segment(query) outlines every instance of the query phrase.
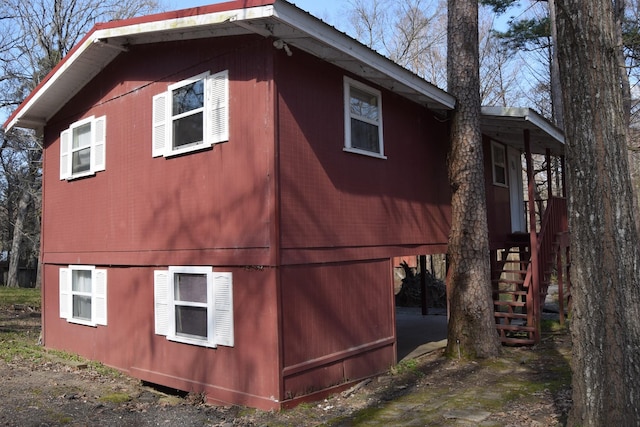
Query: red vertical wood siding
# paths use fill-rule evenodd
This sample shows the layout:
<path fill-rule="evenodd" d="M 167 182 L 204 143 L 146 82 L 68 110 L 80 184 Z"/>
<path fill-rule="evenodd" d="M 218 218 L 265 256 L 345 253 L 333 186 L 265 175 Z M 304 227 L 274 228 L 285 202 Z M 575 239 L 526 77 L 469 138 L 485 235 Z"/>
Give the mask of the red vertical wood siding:
<path fill-rule="evenodd" d="M 491 140 L 485 137 L 483 140 L 483 149 L 485 177 L 485 187 L 489 235 L 490 247 L 494 249 L 504 248 L 504 244 L 508 241 L 511 229 L 510 192 L 508 187 L 493 184 L 493 168 L 491 150 Z M 509 172 L 507 167 L 506 173 Z"/>
<path fill-rule="evenodd" d="M 380 261 L 283 267 L 281 273 L 282 286 L 283 324 L 282 334 L 285 394 L 291 396 L 301 395 L 310 390 L 317 390 L 384 371 L 395 362 L 395 333 L 393 291 L 391 285 L 391 265 L 389 259 Z M 375 354 L 373 358 L 366 355 Z"/>
<path fill-rule="evenodd" d="M 321 257 L 334 261 L 349 259 L 367 259 L 407 254 L 428 253 L 430 245 L 440 245 L 439 253 L 447 241 L 450 222 L 450 195 L 445 161 L 448 144 L 447 124 L 435 118 L 429 110 L 386 91 L 382 91 L 382 107 L 385 159 L 344 152 L 344 120 L 343 71 L 317 59 L 296 51 L 292 57 L 280 55 L 277 62 L 276 82 L 278 90 L 280 181 L 282 236 L 282 264 L 316 261 Z"/>
<path fill-rule="evenodd" d="M 235 344 L 233 348 L 220 346 L 214 349 L 172 342 L 154 333 L 153 280 L 153 268 L 140 267 L 118 268 L 107 268 L 108 282 L 107 326 L 90 327 L 70 323 L 59 317 L 59 302 L 57 286 L 59 266 L 45 265 L 43 278 L 46 283 L 44 305 L 45 343 L 47 347 L 73 352 L 128 372 L 145 380 L 188 391 L 206 391 L 211 400 L 244 404 L 266 408 L 276 406 L 271 397 L 279 388 L 279 375 L 277 355 L 277 334 L 267 332 L 277 329 L 276 296 L 274 284 L 275 271 L 271 269 L 260 270 L 229 269 L 234 275 Z"/>
<path fill-rule="evenodd" d="M 132 48 L 111 64 L 47 124 L 45 148 L 43 218 L 44 302 L 45 346 L 68 350 L 123 370 L 145 380 L 189 391 L 206 391 L 210 400 L 243 404 L 270 409 L 278 406 L 280 383 L 276 273 L 274 268 L 275 248 L 271 238 L 275 231 L 274 194 L 272 63 L 268 41 L 254 37 L 195 41 Z M 220 271 L 231 271 L 234 275 L 235 346 L 212 349 L 172 342 L 154 334 L 153 271 L 171 265 L 210 265 Z M 213 72 L 229 69 L 230 85 L 230 140 L 211 149 L 166 159 L 151 157 L 151 130 L 152 96 L 167 89 L 167 85 L 209 70 Z M 58 270 L 69 264 L 97 265 L 108 270 L 108 325 L 94 328 L 72 324 L 59 317 Z M 69 181 L 59 181 L 59 132 L 75 121 L 91 115 L 107 115 L 106 170 L 90 177 Z"/>
<path fill-rule="evenodd" d="M 271 61 L 262 49 L 264 45 L 251 38 L 238 41 L 219 39 L 167 44 L 132 49 L 115 61 L 50 122 L 47 128 L 47 151 L 45 175 L 47 194 L 55 196 L 45 200 L 43 237 L 45 262 L 69 262 L 70 256 L 74 263 L 137 265 L 224 264 L 270 265 L 273 257 L 270 237 L 273 203 L 273 105 L 270 94 Z M 215 145 L 213 149 L 170 158 L 151 158 L 151 130 L 152 96 L 167 90 L 167 85 L 209 70 L 214 72 L 229 69 L 230 85 L 230 141 Z M 74 121 L 91 115 L 100 116 L 105 114 L 107 118 L 106 170 L 91 177 L 67 182 L 59 180 L 59 132 Z"/>

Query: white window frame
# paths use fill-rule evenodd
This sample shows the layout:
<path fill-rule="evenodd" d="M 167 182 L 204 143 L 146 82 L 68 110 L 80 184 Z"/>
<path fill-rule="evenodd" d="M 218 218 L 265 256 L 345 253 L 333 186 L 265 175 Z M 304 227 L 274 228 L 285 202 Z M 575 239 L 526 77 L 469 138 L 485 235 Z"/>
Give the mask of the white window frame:
<path fill-rule="evenodd" d="M 498 143 L 494 141 L 491 141 L 491 148 L 492 170 L 492 176 L 493 184 L 497 186 L 508 187 L 507 167 L 506 152 L 506 147 L 502 144 Z M 504 182 L 498 180 L 498 177 L 496 173 L 496 168 L 501 168 L 503 171 Z M 502 152 L 502 157 L 501 159 L 497 157 L 495 152 L 496 148 Z"/>
<path fill-rule="evenodd" d="M 60 135 L 60 180 L 70 180 L 93 175 L 97 172 L 106 170 L 106 116 L 97 117 L 91 116 L 73 123 L 70 127 L 62 131 Z M 90 153 L 89 169 L 85 171 L 73 173 L 73 152 L 79 150 L 73 149 L 72 143 L 74 133 L 77 129 L 86 125 L 91 124 L 90 147 L 89 145 Z"/>
<path fill-rule="evenodd" d="M 152 157 L 169 157 L 206 149 L 218 143 L 229 141 L 229 82 L 228 69 L 215 74 L 211 74 L 208 71 L 168 86 L 166 91 L 154 96 L 152 108 Z M 203 137 L 202 141 L 174 148 L 173 131 L 173 121 L 199 112 L 203 112 Z M 174 90 L 202 80 L 204 84 L 203 107 L 176 116 L 172 114 L 172 96 Z"/>
<path fill-rule="evenodd" d="M 343 150 L 349 152 L 385 159 L 387 158 L 384 154 L 383 127 L 382 104 L 382 95 L 380 91 L 369 86 L 363 83 L 345 76 L 344 79 L 344 112 L 345 134 L 345 142 Z M 355 147 L 352 145 L 351 124 L 352 119 L 358 120 L 378 127 L 378 135 L 379 149 L 377 152 Z M 351 112 L 351 88 L 355 88 L 377 98 L 378 119 L 374 120 L 355 114 Z"/>
<path fill-rule="evenodd" d="M 171 341 L 200 346 L 215 348 L 219 345 L 234 347 L 232 272 L 214 272 L 211 266 L 171 266 L 166 270 L 154 270 L 154 301 L 155 333 L 164 336 Z M 176 330 L 176 324 L 175 317 L 176 307 L 187 305 L 183 302 L 175 301 L 175 289 L 174 282 L 176 275 L 181 273 L 188 274 L 202 274 L 207 276 L 207 303 L 192 303 L 193 306 L 207 306 L 207 337 L 202 339 L 191 336 L 177 335 Z"/>
<path fill-rule="evenodd" d="M 94 266 L 82 265 L 70 265 L 65 268 L 60 268 L 59 273 L 59 309 L 60 317 L 65 319 L 69 322 L 88 326 L 107 325 L 107 269 L 98 269 Z M 91 320 L 73 317 L 73 297 L 74 295 L 91 297 Z M 91 270 L 91 292 L 73 291 L 73 271 L 81 271 Z"/>

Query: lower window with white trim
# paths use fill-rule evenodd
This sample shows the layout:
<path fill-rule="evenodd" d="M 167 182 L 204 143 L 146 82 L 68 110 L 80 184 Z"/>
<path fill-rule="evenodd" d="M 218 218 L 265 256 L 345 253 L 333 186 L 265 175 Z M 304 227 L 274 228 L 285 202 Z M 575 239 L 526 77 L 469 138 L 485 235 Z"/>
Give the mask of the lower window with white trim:
<path fill-rule="evenodd" d="M 75 265 L 70 265 L 66 268 L 59 268 L 59 297 L 60 317 L 65 319 L 69 322 L 90 326 L 107 325 L 107 269 L 96 269 L 95 266 Z"/>
<path fill-rule="evenodd" d="M 214 272 L 212 267 L 206 266 L 171 266 L 166 270 L 154 271 L 155 334 L 166 336 L 168 340 L 206 347 L 215 347 L 219 345 L 234 346 L 232 282 L 232 272 Z"/>

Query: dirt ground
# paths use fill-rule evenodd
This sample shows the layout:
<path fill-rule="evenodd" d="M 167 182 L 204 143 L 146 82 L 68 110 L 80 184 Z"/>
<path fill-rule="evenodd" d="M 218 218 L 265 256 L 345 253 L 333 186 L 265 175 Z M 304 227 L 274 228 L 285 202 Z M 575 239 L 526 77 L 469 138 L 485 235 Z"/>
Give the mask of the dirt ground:
<path fill-rule="evenodd" d="M 515 426 L 548 426 L 563 425 L 570 406 L 569 372 L 568 363 L 570 348 L 568 333 L 547 334 L 541 344 L 532 348 L 505 348 L 503 356 L 498 360 L 477 363 L 445 359 L 439 351 L 401 364 L 386 374 L 361 383 L 351 389 L 320 402 L 304 404 L 292 410 L 279 412 L 266 412 L 238 407 L 218 407 L 205 404 L 201 395 L 186 395 L 152 386 L 92 363 L 71 358 L 67 355 L 30 346 L 9 351 L 18 342 L 18 335 L 37 342 L 40 331 L 40 316 L 26 306 L 0 309 L 0 375 L 3 383 L 0 389 L 0 426 L 312 426 L 319 425 L 342 426 L 360 425 Z M 474 397 L 491 390 L 495 391 L 491 402 L 480 406 Z M 413 409 L 415 422 L 410 423 L 403 418 L 409 407 Z M 428 404 L 436 409 L 428 413 L 424 409 Z M 410 399 L 421 403 L 409 406 Z"/>

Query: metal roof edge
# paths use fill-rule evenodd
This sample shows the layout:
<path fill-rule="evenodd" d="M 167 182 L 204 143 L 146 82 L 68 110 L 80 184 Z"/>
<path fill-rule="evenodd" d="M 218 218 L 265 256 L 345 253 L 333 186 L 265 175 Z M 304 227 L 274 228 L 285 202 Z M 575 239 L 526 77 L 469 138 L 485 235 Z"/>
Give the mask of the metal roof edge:
<path fill-rule="evenodd" d="M 493 116 L 507 118 L 521 119 L 530 123 L 564 145 L 565 140 L 563 131 L 534 110 L 527 107 L 510 107 L 488 106 L 481 106 L 481 114 L 485 116 Z"/>
<path fill-rule="evenodd" d="M 220 6 L 241 4 L 246 2 L 237 1 L 158 14 L 132 18 L 123 20 L 96 24 L 47 75 L 8 118 L 3 126 L 7 132 L 17 126 L 30 106 L 37 102 L 41 95 L 63 75 L 84 53 L 98 42 L 104 39 L 142 34 L 167 30 L 178 30 L 182 28 L 192 28 L 198 26 L 203 26 L 231 20 L 241 20 L 272 16 L 273 12 L 273 4 L 276 0 L 257 2 L 263 4 L 253 7 L 222 10 Z M 30 124 L 42 122 L 44 124 L 47 118 L 43 117 L 38 119 L 30 118 L 26 122 Z M 114 51 L 108 62 L 115 58 L 119 52 Z M 201 13 L 202 9 L 206 13 Z"/>
<path fill-rule="evenodd" d="M 317 40 L 324 41 L 336 49 L 351 56 L 374 69 L 387 75 L 404 85 L 423 94 L 441 105 L 443 109 L 449 110 L 454 109 L 456 101 L 455 97 L 363 44 L 345 33 L 338 30 L 311 14 L 286 1 L 278 1 L 274 4 L 275 12 L 275 17 L 290 25 L 294 25 L 298 30 L 306 33 Z"/>
<path fill-rule="evenodd" d="M 128 37 L 191 28 L 204 27 L 218 23 L 266 18 L 276 19 L 345 54 L 373 70 L 425 97 L 432 108 L 448 110 L 455 108 L 455 98 L 446 92 L 340 31 L 298 7 L 284 0 L 238 0 L 230 2 L 127 19 L 95 25 L 37 86 L 4 123 L 5 131 L 22 125 L 33 128 L 41 128 L 55 111 L 47 111 L 48 117 L 34 117 L 28 115 L 29 111 L 42 97 L 53 86 L 65 76 L 76 62 L 80 60 L 87 51 L 107 46 L 114 49 L 105 49 L 103 66 L 117 57 L 126 42 Z M 76 93 L 69 93 L 69 98 Z"/>

